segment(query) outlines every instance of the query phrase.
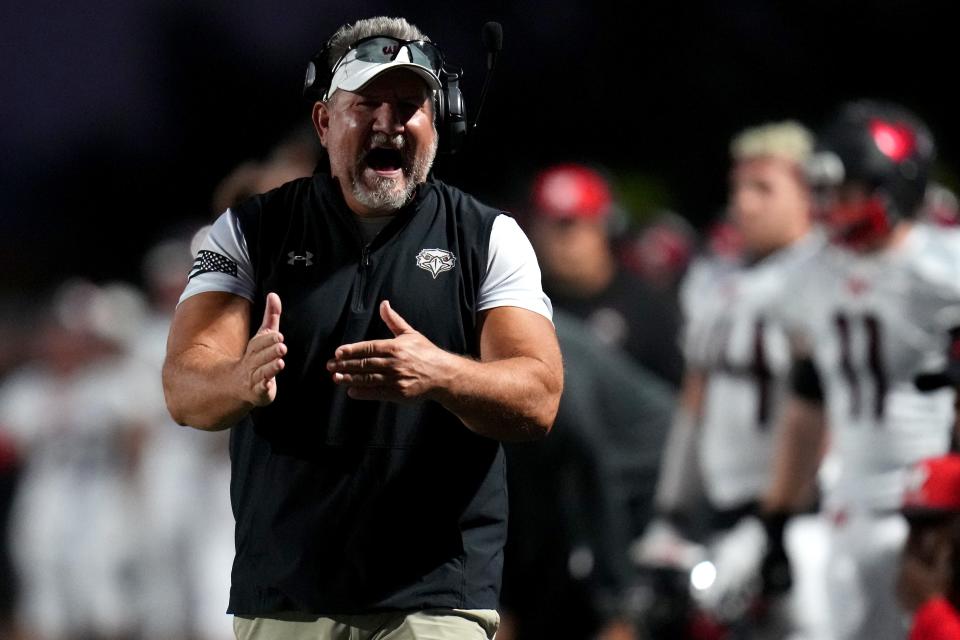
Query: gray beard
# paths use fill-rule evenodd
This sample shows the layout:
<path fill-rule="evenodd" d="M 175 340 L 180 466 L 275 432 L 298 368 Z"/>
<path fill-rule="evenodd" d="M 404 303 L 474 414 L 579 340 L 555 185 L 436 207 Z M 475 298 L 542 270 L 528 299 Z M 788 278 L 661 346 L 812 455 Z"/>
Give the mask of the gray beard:
<path fill-rule="evenodd" d="M 375 211 L 395 211 L 406 205 L 411 199 L 417 186 L 425 181 L 435 159 L 439 138 L 435 135 L 431 146 L 422 158 L 413 158 L 408 167 L 403 167 L 404 180 L 375 176 L 372 190 L 361 178 L 365 167 L 362 159 L 358 159 L 351 177 L 351 186 L 354 197 L 362 205 Z M 380 133 L 373 136 L 372 144 L 377 145 L 387 144 L 399 149 L 406 156 L 406 141 L 401 134 L 392 138 Z"/>
<path fill-rule="evenodd" d="M 372 189 L 358 179 L 352 180 L 352 187 L 353 195 L 360 204 L 372 210 L 396 210 L 402 208 L 411 198 L 416 187 L 416 183 L 409 179 L 402 182 L 400 180 L 378 176 L 374 178 L 374 184 Z"/>

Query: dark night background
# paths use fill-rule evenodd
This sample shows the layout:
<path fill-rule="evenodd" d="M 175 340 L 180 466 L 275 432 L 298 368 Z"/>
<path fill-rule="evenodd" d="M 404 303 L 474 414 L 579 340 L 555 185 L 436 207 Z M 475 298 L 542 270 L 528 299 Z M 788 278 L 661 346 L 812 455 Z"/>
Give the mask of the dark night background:
<path fill-rule="evenodd" d="M 638 215 L 655 206 L 669 206 L 699 226 L 708 221 L 724 203 L 727 140 L 739 129 L 765 120 L 795 117 L 815 126 L 840 100 L 866 96 L 899 100 L 921 114 L 932 127 L 940 146 L 939 178 L 952 186 L 960 158 L 955 102 L 946 97 L 955 84 L 956 22 L 948 13 L 949 4 L 898 1 L 773 3 L 764 1 L 603 3 L 569 0 L 548 3 L 324 2 L 316 0 L 179 2 L 159 0 L 6 3 L 0 16 L 0 63 L 2 83 L 0 142 L 0 293 L 14 294 L 50 285 L 67 274 L 137 281 L 142 252 L 174 226 L 209 220 L 211 190 L 238 162 L 261 156 L 291 128 L 308 120 L 308 108 L 299 97 L 305 63 L 332 30 L 344 22 L 376 14 L 404 15 L 427 32 L 466 73 L 462 84 L 471 114 L 478 104 L 485 63 L 479 28 L 490 19 L 503 23 L 504 48 L 482 120 L 482 131 L 468 153 L 438 163 L 437 175 L 502 206 L 513 207 L 526 177 L 540 165 L 561 160 L 592 161 L 610 168 L 627 203 Z"/>

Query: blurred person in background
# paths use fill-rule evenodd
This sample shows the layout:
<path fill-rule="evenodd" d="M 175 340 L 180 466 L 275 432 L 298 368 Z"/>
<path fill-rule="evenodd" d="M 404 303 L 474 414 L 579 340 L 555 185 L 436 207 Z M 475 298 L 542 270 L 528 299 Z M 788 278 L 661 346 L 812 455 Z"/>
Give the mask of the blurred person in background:
<path fill-rule="evenodd" d="M 567 311 L 584 320 L 603 343 L 624 350 L 641 366 L 675 385 L 680 381 L 682 361 L 677 341 L 679 314 L 675 300 L 668 294 L 655 290 L 621 265 L 613 245 L 616 225 L 622 223 L 608 180 L 598 171 L 581 164 L 563 164 L 546 168 L 534 177 L 530 191 L 528 225 L 531 238 L 543 269 L 544 287 L 556 307 Z"/>
<path fill-rule="evenodd" d="M 315 129 L 328 152 L 330 173 L 299 180 L 232 208 L 215 222 L 200 251 L 173 320 L 163 376 L 168 407 L 177 422 L 208 430 L 231 428 L 232 489 L 237 541 L 229 609 L 239 638 L 360 638 L 493 637 L 499 621 L 497 606 L 506 529 L 506 488 L 501 440 L 537 439 L 551 429 L 563 383 L 560 355 L 533 248 L 511 218 L 428 176 L 438 146 L 451 131 L 435 126 L 450 113 L 434 114 L 436 92 L 453 90 L 439 49 L 402 18 L 371 18 L 340 28 L 311 63 L 307 81 Z"/>
<path fill-rule="evenodd" d="M 143 275 L 152 309 L 134 353 L 145 367 L 141 397 L 152 406 L 152 419 L 142 467 L 144 503 L 144 557 L 150 579 L 143 584 L 143 635 L 146 640 L 181 639 L 217 640 L 234 637 L 231 617 L 225 613 L 225 603 L 229 600 L 230 570 L 233 559 L 233 518 L 229 498 L 229 432 L 205 434 L 195 430 L 179 428 L 169 416 L 159 382 L 171 320 L 192 264 L 210 227 L 203 227 L 192 239 L 175 237 L 155 245 L 144 258 Z M 277 188 L 289 181 L 311 175 L 317 163 L 317 138 L 310 130 L 296 130 L 275 146 L 264 161 L 242 163 L 227 175 L 214 190 L 213 205 L 218 213 L 256 195 Z"/>
<path fill-rule="evenodd" d="M 822 512 L 826 522 L 829 548 L 826 590 L 829 600 L 830 637 L 837 639 L 903 639 L 907 626 L 895 599 L 897 561 L 907 536 L 907 524 L 899 512 L 907 473 L 915 462 L 947 452 L 954 418 L 954 393 L 950 388 L 923 395 L 913 386 L 916 374 L 943 369 L 948 338 L 948 321 L 960 304 L 960 233 L 914 220 L 922 204 L 934 158 L 934 140 L 924 122 L 899 105 L 863 100 L 842 105 L 818 136 L 817 150 L 808 168 L 818 213 L 830 237 L 830 246 L 785 289 L 779 313 L 789 333 L 797 369 L 775 454 L 773 477 L 763 505 L 769 518 L 784 518 L 801 503 L 819 469 L 829 424 L 831 474 L 823 479 Z"/>
<path fill-rule="evenodd" d="M 312 127 L 307 126 L 296 129 L 275 145 L 263 160 L 251 160 L 240 164 L 221 180 L 214 190 L 212 200 L 213 211 L 218 215 L 233 206 L 254 195 L 264 193 L 296 179 L 312 175 L 319 161 L 320 147 Z"/>
<path fill-rule="evenodd" d="M 0 423 L 0 637 L 12 637 L 13 629 L 15 604 L 17 596 L 17 581 L 9 549 L 10 514 L 20 469 L 21 461 L 12 439 L 7 433 L 7 429 Z M 4 384 L 0 378 L 0 385 Z"/>
<path fill-rule="evenodd" d="M 744 254 L 744 242 L 741 233 L 724 212 L 721 216 L 710 224 L 706 230 L 704 246 L 706 254 L 713 259 L 736 262 L 740 260 Z"/>
<path fill-rule="evenodd" d="M 933 224 L 945 227 L 955 227 L 960 226 L 960 203 L 955 192 L 946 186 L 932 181 L 927 187 L 921 212 L 922 219 Z"/>
<path fill-rule="evenodd" d="M 897 582 L 897 592 L 901 603 L 912 616 L 909 640 L 953 640 L 960 637 L 960 519 L 960 455 L 952 453 L 941 457 L 924 460 L 913 468 L 908 476 L 902 512 L 909 525 L 909 534 L 901 557 Z"/>
<path fill-rule="evenodd" d="M 653 288 L 676 296 L 679 286 L 696 251 L 697 239 L 695 231 L 687 221 L 676 213 L 667 211 L 658 214 L 640 229 L 621 251 L 621 259 L 627 268 L 638 275 L 641 279 Z"/>
<path fill-rule="evenodd" d="M 738 239 L 739 254 L 735 257 L 727 251 L 697 259 L 688 272 L 680 291 L 684 316 L 683 344 L 685 359 L 684 380 L 657 487 L 658 518 L 641 543 L 651 562 L 691 533 L 691 523 L 697 519 L 698 493 L 704 490 L 709 508 L 707 542 L 728 555 L 714 559 L 718 575 L 711 590 L 744 590 L 738 611 L 711 612 L 737 624 L 739 616 L 746 616 L 750 597 L 777 597 L 789 590 L 790 582 L 774 574 L 784 568 L 762 565 L 764 524 L 771 543 L 783 554 L 783 522 L 758 521 L 759 503 L 769 482 L 775 430 L 783 410 L 791 363 L 787 337 L 772 308 L 792 274 L 806 270 L 823 246 L 822 236 L 811 231 L 811 201 L 804 170 L 813 148 L 813 137 L 802 125 L 789 120 L 746 129 L 732 139 L 728 221 Z M 800 598 L 808 595 L 807 582 L 793 591 L 793 610 L 757 624 L 759 637 L 783 637 L 791 626 L 808 626 L 811 606 Z M 803 528 L 791 537 L 807 537 L 794 553 L 813 546 L 810 532 Z M 722 559 L 734 558 L 735 566 L 724 566 Z"/>
<path fill-rule="evenodd" d="M 602 343 L 580 319 L 556 309 L 554 319 L 567 373 L 554 433 L 543 443 L 507 445 L 507 454 L 511 521 L 505 558 L 503 602 L 504 624 L 496 637 L 501 640 L 551 638 L 621 640 L 637 638 L 639 624 L 636 597 L 636 578 L 629 559 L 629 542 L 643 530 L 652 514 L 653 487 L 675 397 L 671 385 L 637 365 L 623 352 Z"/>
<path fill-rule="evenodd" d="M 9 544 L 10 514 L 22 465 L 16 444 L 8 429 L 0 423 L 0 638 L 12 637 L 14 632 L 14 616 L 17 593 L 17 580 L 11 557 Z M 29 349 L 30 335 L 28 328 L 33 324 L 35 311 L 29 301 L 21 296 L 1 296 L 0 301 L 0 388 L 9 373 L 33 356 Z"/>
<path fill-rule="evenodd" d="M 160 377 L 171 318 L 193 259 L 189 238 L 173 238 L 154 245 L 142 261 L 149 309 L 131 355 L 140 376 L 131 380 L 148 421 L 139 475 L 141 495 L 140 552 L 144 578 L 141 587 L 141 635 L 146 640 L 186 639 L 223 640 L 233 637 L 232 620 L 224 612 L 229 593 L 229 573 L 233 555 L 233 520 L 229 502 L 229 472 L 228 439 L 225 433 L 208 436 L 174 424 L 166 409 Z"/>
<path fill-rule="evenodd" d="M 70 638 L 112 639 L 129 637 L 135 631 L 137 610 L 132 594 L 137 588 L 135 534 L 135 477 L 143 435 L 144 414 L 139 397 L 129 392 L 130 369 L 125 358 L 142 319 L 143 301 L 132 287 L 117 283 L 101 286 L 77 279 L 64 284 L 54 297 L 48 323 L 38 329 L 38 356 L 8 377 L 0 391 L 0 422 L 26 464 L 14 504 L 12 546 L 21 588 L 17 619 L 26 637 L 47 640 Z"/>

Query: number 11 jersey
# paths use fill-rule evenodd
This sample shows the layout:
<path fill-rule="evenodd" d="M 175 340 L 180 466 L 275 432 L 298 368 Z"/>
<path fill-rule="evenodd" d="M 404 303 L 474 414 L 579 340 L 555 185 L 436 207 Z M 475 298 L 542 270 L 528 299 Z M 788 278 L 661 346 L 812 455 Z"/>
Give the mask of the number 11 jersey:
<path fill-rule="evenodd" d="M 916 374 L 944 368 L 949 329 L 960 317 L 960 232 L 918 224 L 910 228 L 898 244 L 880 251 L 861 254 L 831 246 L 805 272 L 796 274 L 784 291 L 779 306 L 786 329 L 813 356 L 823 386 L 837 476 L 827 495 L 842 502 L 880 510 L 899 509 L 907 467 L 923 458 L 946 452 L 953 420 L 953 390 L 947 389 L 931 393 L 918 392 L 913 382 Z"/>

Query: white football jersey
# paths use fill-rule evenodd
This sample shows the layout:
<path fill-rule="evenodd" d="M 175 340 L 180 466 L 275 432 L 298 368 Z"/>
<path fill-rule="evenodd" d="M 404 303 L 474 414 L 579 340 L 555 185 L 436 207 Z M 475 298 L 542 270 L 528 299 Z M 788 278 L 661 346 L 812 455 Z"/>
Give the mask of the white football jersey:
<path fill-rule="evenodd" d="M 59 473 L 104 473 L 114 465 L 118 439 L 123 431 L 141 424 L 143 414 L 138 397 L 128 393 L 130 368 L 118 359 L 91 364 L 73 375 L 59 377 L 45 370 L 27 367 L 11 375 L 0 388 L 0 424 L 28 456 L 32 467 L 43 466 Z"/>
<path fill-rule="evenodd" d="M 942 454 L 947 451 L 953 419 L 953 390 L 946 389 L 932 393 L 920 393 L 914 386 L 915 375 L 944 368 L 949 328 L 957 323 L 960 306 L 960 232 L 916 224 L 897 246 L 877 253 L 859 254 L 831 246 L 785 290 L 782 308 L 784 322 L 810 352 L 820 373 L 831 432 L 831 454 L 837 467 L 836 485 L 828 488 L 828 499 L 875 509 L 897 509 L 900 505 L 906 468 L 925 457 Z"/>
<path fill-rule="evenodd" d="M 27 460 L 11 516 L 10 544 L 15 565 L 25 584 L 19 614 L 44 637 L 67 637 L 74 629 L 90 629 L 99 636 L 123 636 L 121 629 L 133 628 L 135 608 L 131 606 L 127 574 L 137 560 L 137 493 L 128 473 L 130 433 L 141 421 L 140 398 L 128 384 L 130 372 L 120 360 L 103 360 L 68 375 L 56 375 L 47 370 L 31 367 L 12 374 L 0 388 L 0 426 L 15 440 Z"/>
<path fill-rule="evenodd" d="M 699 445 L 699 457 L 706 493 L 716 508 L 732 508 L 756 499 L 767 485 L 774 442 L 772 430 L 777 423 L 785 394 L 790 366 L 790 350 L 786 334 L 769 313 L 770 304 L 778 298 L 792 271 L 805 270 L 824 245 L 821 234 L 810 235 L 754 264 L 746 265 L 718 259 L 701 260 L 692 267 L 681 291 L 685 323 L 683 340 L 687 367 L 704 371 L 707 376 Z"/>

